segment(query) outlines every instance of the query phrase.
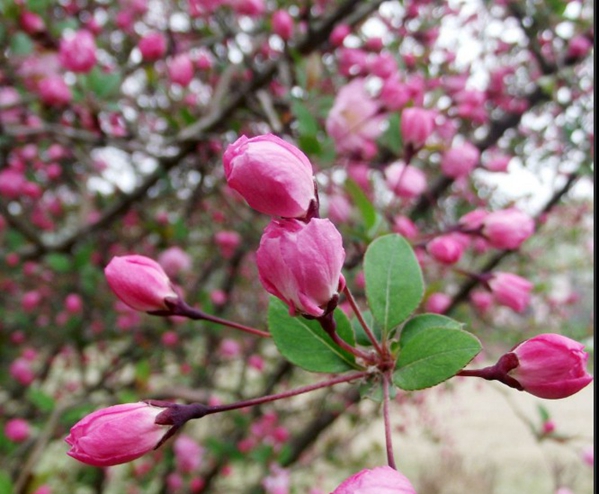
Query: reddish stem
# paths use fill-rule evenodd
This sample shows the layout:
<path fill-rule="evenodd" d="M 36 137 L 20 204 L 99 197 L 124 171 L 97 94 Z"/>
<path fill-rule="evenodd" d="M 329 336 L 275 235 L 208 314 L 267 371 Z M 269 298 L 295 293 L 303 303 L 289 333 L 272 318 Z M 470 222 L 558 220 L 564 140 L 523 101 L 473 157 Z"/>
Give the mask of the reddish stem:
<path fill-rule="evenodd" d="M 383 393 L 384 397 L 383 406 L 383 414 L 385 429 L 386 450 L 387 454 L 388 463 L 391 468 L 397 469 L 396 466 L 393 450 L 392 439 L 392 431 L 390 415 L 390 395 L 389 384 L 390 378 L 388 372 L 383 373 Z"/>
<path fill-rule="evenodd" d="M 366 322 L 361 311 L 356 302 L 355 299 L 346 284 L 343 290 L 343 292 L 347 299 L 360 324 L 364 330 L 368 338 L 369 339 L 379 355 L 383 356 L 384 353 L 382 348 L 371 329 Z"/>

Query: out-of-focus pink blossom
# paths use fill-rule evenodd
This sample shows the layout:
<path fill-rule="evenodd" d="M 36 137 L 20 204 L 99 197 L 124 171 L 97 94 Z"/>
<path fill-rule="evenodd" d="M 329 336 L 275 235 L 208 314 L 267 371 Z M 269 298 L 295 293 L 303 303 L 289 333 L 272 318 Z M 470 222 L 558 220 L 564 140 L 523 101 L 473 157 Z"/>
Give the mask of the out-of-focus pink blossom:
<path fill-rule="evenodd" d="M 12 362 L 9 367 L 9 373 L 12 378 L 16 381 L 23 386 L 28 386 L 34 381 L 35 377 L 35 373 L 32 367 L 31 362 L 21 356 Z"/>
<path fill-rule="evenodd" d="M 413 166 L 406 166 L 400 162 L 394 162 L 385 169 L 385 176 L 387 187 L 399 197 L 407 199 L 415 198 L 419 196 L 426 190 L 427 182 L 425 174 L 419 169 Z"/>
<path fill-rule="evenodd" d="M 191 269 L 192 261 L 190 256 L 178 246 L 174 246 L 167 249 L 160 254 L 157 259 L 158 263 L 161 265 L 168 277 L 174 277 Z"/>
<path fill-rule="evenodd" d="M 365 469 L 350 477 L 337 487 L 331 494 L 416 494 L 415 490 L 408 479 L 402 474 L 396 470 L 388 466 L 383 466 L 370 469 Z"/>
<path fill-rule="evenodd" d="M 489 214 L 486 210 L 482 209 L 476 209 L 466 214 L 459 219 L 459 224 L 463 232 L 475 232 L 479 231 L 482 227 L 485 219 Z"/>
<path fill-rule="evenodd" d="M 59 60 L 62 66 L 68 70 L 78 73 L 86 73 L 90 71 L 96 63 L 96 45 L 93 35 L 88 31 L 84 29 L 74 32 L 68 32 L 64 34 L 60 41 L 59 52 Z"/>
<path fill-rule="evenodd" d="M 293 34 L 294 27 L 294 23 L 293 19 L 289 13 L 285 10 L 280 9 L 274 12 L 272 19 L 272 25 L 273 31 L 285 41 L 290 40 Z"/>
<path fill-rule="evenodd" d="M 482 313 L 485 313 L 493 304 L 493 297 L 490 293 L 482 291 L 475 291 L 470 294 L 470 300 L 473 305 L 476 309 Z"/>
<path fill-rule="evenodd" d="M 463 245 L 455 235 L 449 234 L 441 235 L 436 237 L 427 244 L 427 251 L 436 260 L 444 264 L 453 264 L 459 261 L 463 253 L 464 249 Z"/>
<path fill-rule="evenodd" d="M 484 168 L 489 171 L 494 172 L 507 172 L 509 164 L 511 160 L 511 156 L 501 153 L 493 153 L 484 163 Z"/>
<path fill-rule="evenodd" d="M 522 243 L 530 237 L 534 232 L 535 227 L 534 220 L 527 214 L 515 208 L 502 210 L 489 213 L 484 219 L 482 233 L 491 245 L 496 248 L 509 250 L 518 249 Z"/>
<path fill-rule="evenodd" d="M 480 156 L 480 151 L 472 144 L 466 141 L 465 143 L 451 148 L 444 153 L 441 160 L 441 170 L 445 176 L 456 179 L 467 176 L 472 172 L 478 163 Z"/>
<path fill-rule="evenodd" d="M 290 474 L 288 470 L 284 469 L 277 465 L 273 465 L 268 476 L 263 479 L 262 486 L 267 494 L 289 494 L 290 490 Z"/>
<path fill-rule="evenodd" d="M 252 17 L 259 17 L 263 15 L 266 10 L 266 6 L 264 0 L 227 0 L 229 5 L 236 13 L 240 15 L 244 15 Z"/>
<path fill-rule="evenodd" d="M 380 112 L 380 104 L 370 96 L 365 87 L 365 78 L 355 78 L 339 90 L 333 105 L 326 119 L 326 131 L 334 141 L 337 152 L 361 155 L 366 157 L 373 150 L 374 140 L 382 133 L 382 116 Z M 364 154 L 366 149 L 368 153 Z"/>
<path fill-rule="evenodd" d="M 237 248 L 241 243 L 242 239 L 240 234 L 235 231 L 230 231 L 220 231 L 215 234 L 215 242 L 220 252 L 221 256 L 225 259 L 230 259 L 234 255 Z"/>
<path fill-rule="evenodd" d="M 142 58 L 146 61 L 155 61 L 164 57 L 167 49 L 167 41 L 163 34 L 159 32 L 152 32 L 141 38 L 138 44 L 138 47 L 142 55 Z"/>
<path fill-rule="evenodd" d="M 177 468 L 180 472 L 189 473 L 198 470 L 202 462 L 204 450 L 194 439 L 187 435 L 181 435 L 178 436 L 173 445 L 173 451 L 174 451 Z"/>
<path fill-rule="evenodd" d="M 224 357 L 229 358 L 234 358 L 240 356 L 241 352 L 241 347 L 238 341 L 231 339 L 227 338 L 222 340 L 219 349 L 219 354 Z"/>
<path fill-rule="evenodd" d="M 83 301 L 80 295 L 75 293 L 67 294 L 64 305 L 67 312 L 72 314 L 76 314 L 81 312 L 83 307 Z"/>
<path fill-rule="evenodd" d="M 64 106 L 71 102 L 72 98 L 71 90 L 62 77 L 58 75 L 51 75 L 40 80 L 37 87 L 37 91 L 42 101 L 49 106 Z"/>
<path fill-rule="evenodd" d="M 587 55 L 593 46 L 592 42 L 586 36 L 582 35 L 575 36 L 569 41 L 567 51 L 567 56 L 574 59 L 583 57 Z"/>
<path fill-rule="evenodd" d="M 46 28 L 45 23 L 42 17 L 37 14 L 30 11 L 25 11 L 21 13 L 19 19 L 19 23 L 23 30 L 28 34 L 33 35 L 43 32 Z"/>
<path fill-rule="evenodd" d="M 335 223 L 343 223 L 348 221 L 351 215 L 352 209 L 352 205 L 346 196 L 340 193 L 332 193 L 328 198 L 328 217 Z"/>
<path fill-rule="evenodd" d="M 194 76 L 194 65 L 187 53 L 182 53 L 172 58 L 168 63 L 168 73 L 171 81 L 184 87 L 188 87 Z"/>
<path fill-rule="evenodd" d="M 338 47 L 342 45 L 344 40 L 351 32 L 351 27 L 346 24 L 337 24 L 331 33 L 329 39 L 330 43 L 335 47 Z"/>
<path fill-rule="evenodd" d="M 11 168 L 6 168 L 0 171 L 0 195 L 8 199 L 17 199 L 22 193 L 26 183 L 27 183 L 26 179 L 22 172 Z"/>
<path fill-rule="evenodd" d="M 585 464 L 592 467 L 594 466 L 594 449 L 593 445 L 585 447 L 582 451 L 582 458 Z"/>
<path fill-rule="evenodd" d="M 533 287 L 532 283 L 524 278 L 514 274 L 505 272 L 497 272 L 493 274 L 488 282 L 495 299 L 500 304 L 509 307 L 516 312 L 523 312 L 528 306 L 530 299 L 530 294 Z"/>
<path fill-rule="evenodd" d="M 223 161 L 226 178 L 229 186 L 241 194 L 251 207 L 263 213 L 275 216 L 296 218 L 305 216 L 311 204 L 315 199 L 315 193 L 312 166 L 308 158 L 296 147 L 273 135 L 269 134 L 248 139 L 244 135 L 228 147 L 223 156 Z"/>
<path fill-rule="evenodd" d="M 396 111 L 402 109 L 408 102 L 411 98 L 411 91 L 405 83 L 401 81 L 398 74 L 395 74 L 384 80 L 379 96 L 379 100 L 388 111 Z"/>
<path fill-rule="evenodd" d="M 452 299 L 449 295 L 441 292 L 437 292 L 430 294 L 425 303 L 425 310 L 432 313 L 441 314 L 445 313 L 451 303 Z"/>
<path fill-rule="evenodd" d="M 416 226 L 408 217 L 399 215 L 395 217 L 392 227 L 392 231 L 401 235 L 406 238 L 410 240 L 416 238 L 419 232 Z"/>
<path fill-rule="evenodd" d="M 155 407 L 143 402 L 126 404 L 118 405 L 98 410 L 86 416 L 71 428 L 70 433 L 65 439 L 70 448 L 67 454 L 80 461 L 89 465 L 103 467 L 125 463 L 138 458 L 153 450 L 171 426 L 155 424 L 156 417 L 166 409 Z"/>
<path fill-rule="evenodd" d="M 294 220 L 272 220 L 264 231 L 256 257 L 256 261 L 261 282 L 268 292 L 278 297 L 288 305 L 291 314 L 301 313 L 317 317 L 323 315 L 328 303 L 345 287 L 345 281 L 341 271 L 345 257 L 341 235 L 328 219 L 312 219 L 308 224 Z"/>
<path fill-rule="evenodd" d="M 31 433 L 31 428 L 29 424 L 26 420 L 19 418 L 15 418 L 7 421 L 4 427 L 4 433 L 7 438 L 11 441 L 17 443 L 24 442 L 30 437 Z"/>
<path fill-rule="evenodd" d="M 404 144 L 411 144 L 415 149 L 419 149 L 424 145 L 434 129 L 434 122 L 435 116 L 433 112 L 421 108 L 411 107 L 403 110 L 401 114 L 401 133 Z"/>

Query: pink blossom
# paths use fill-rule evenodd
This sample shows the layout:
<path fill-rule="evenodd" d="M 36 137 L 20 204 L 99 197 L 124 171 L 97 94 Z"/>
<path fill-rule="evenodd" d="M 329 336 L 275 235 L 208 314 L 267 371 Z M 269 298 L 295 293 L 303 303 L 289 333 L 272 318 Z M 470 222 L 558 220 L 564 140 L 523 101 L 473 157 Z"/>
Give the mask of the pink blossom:
<path fill-rule="evenodd" d="M 482 313 L 484 313 L 492 306 L 493 302 L 493 297 L 490 293 L 482 291 L 475 291 L 470 294 L 470 300 L 473 305 L 476 309 Z"/>
<path fill-rule="evenodd" d="M 562 335 L 549 333 L 536 336 L 517 345 L 511 352 L 517 356 L 518 364 L 515 368 L 509 371 L 508 375 L 519 383 L 525 391 L 538 397 L 549 399 L 557 399 L 564 398 L 576 393 L 589 384 L 594 379 L 586 370 L 586 366 L 589 355 L 584 350 L 584 345 Z"/>
<path fill-rule="evenodd" d="M 494 296 L 496 301 L 500 304 L 509 307 L 517 312 L 523 312 L 528 306 L 530 298 L 530 293 L 533 287 L 532 283 L 524 278 L 514 274 L 503 272 L 496 272 L 491 277 L 488 283 Z"/>
<path fill-rule="evenodd" d="M 178 470 L 184 473 L 190 473 L 198 470 L 202 461 L 204 453 L 204 449 L 191 437 L 186 435 L 179 435 L 173 445 L 173 449 Z"/>
<path fill-rule="evenodd" d="M 194 75 L 194 68 L 193 63 L 187 53 L 181 53 L 169 61 L 168 66 L 168 73 L 171 81 L 184 87 L 188 86 L 192 80 Z"/>
<path fill-rule="evenodd" d="M 139 40 L 138 47 L 144 60 L 147 61 L 154 61 L 163 58 L 166 53 L 167 47 L 167 41 L 163 34 L 159 32 L 151 32 Z"/>
<path fill-rule="evenodd" d="M 17 443 L 24 442 L 30 437 L 31 433 L 31 429 L 29 424 L 26 420 L 19 418 L 15 418 L 7 421 L 4 427 L 4 433 L 7 438 L 11 441 Z"/>
<path fill-rule="evenodd" d="M 192 265 L 192 261 L 189 255 L 178 246 L 174 246 L 167 249 L 160 254 L 157 259 L 158 262 L 162 267 L 167 275 L 173 277 L 177 275 L 190 270 Z"/>
<path fill-rule="evenodd" d="M 586 56 L 591 49 L 593 44 L 586 36 L 582 35 L 577 35 L 572 38 L 568 43 L 567 54 L 569 58 L 580 58 Z"/>
<path fill-rule="evenodd" d="M 83 301 L 80 295 L 72 293 L 67 295 L 64 305 L 67 312 L 74 314 L 80 313 L 83 307 Z"/>
<path fill-rule="evenodd" d="M 171 426 L 159 425 L 155 423 L 156 417 L 166 409 L 155 407 L 143 402 L 134 403 L 117 405 L 98 410 L 86 416 L 71 428 L 70 433 L 65 439 L 70 448 L 67 454 L 80 461 L 89 465 L 103 467 L 126 463 L 142 456 L 155 448 Z"/>
<path fill-rule="evenodd" d="M 289 494 L 290 490 L 290 475 L 288 470 L 282 468 L 277 465 L 273 465 L 268 476 L 263 479 L 262 484 L 266 493 L 267 494 Z"/>
<path fill-rule="evenodd" d="M 383 466 L 370 469 L 365 469 L 350 477 L 337 487 L 331 494 L 416 494 L 415 490 L 408 479 L 402 474 L 396 470 L 388 466 Z"/>
<path fill-rule="evenodd" d="M 228 185 L 241 194 L 251 207 L 265 214 L 293 218 L 305 216 L 311 204 L 315 199 L 315 192 L 312 168 L 310 161 L 298 148 L 271 134 L 250 138 L 242 136 L 228 147 L 223 156 L 224 169 Z"/>
<path fill-rule="evenodd" d="M 482 228 L 483 223 L 485 219 L 489 214 L 486 210 L 482 209 L 476 209 L 471 211 L 460 218 L 459 224 L 462 228 L 464 232 L 473 232 L 477 231 Z"/>
<path fill-rule="evenodd" d="M 582 458 L 585 464 L 592 467 L 594 466 L 594 449 L 593 445 L 592 445 L 585 447 L 582 451 Z"/>
<path fill-rule="evenodd" d="M 509 164 L 511 160 L 511 156 L 501 153 L 495 153 L 491 155 L 491 156 L 484 164 L 484 168 L 489 171 L 494 172 L 507 172 Z"/>
<path fill-rule="evenodd" d="M 50 487 L 50 486 L 44 484 L 44 485 L 39 486 L 32 494 L 52 494 L 52 490 Z"/>
<path fill-rule="evenodd" d="M 437 292 L 430 294 L 425 303 L 425 310 L 432 313 L 441 314 L 445 313 L 451 303 L 452 299 L 449 295 L 441 292 Z"/>
<path fill-rule="evenodd" d="M 273 31 L 285 41 L 290 40 L 293 34 L 294 27 L 294 23 L 293 19 L 289 13 L 285 10 L 280 9 L 274 12 L 272 19 L 272 25 Z"/>
<path fill-rule="evenodd" d="M 93 35 L 88 31 L 84 29 L 74 32 L 68 32 L 60 39 L 59 56 L 59 60 L 62 66 L 68 70 L 78 73 L 86 73 L 90 71 L 96 63 L 96 45 Z"/>
<path fill-rule="evenodd" d="M 421 195 L 427 188 L 427 180 L 425 174 L 419 169 L 413 166 L 406 166 L 401 162 L 394 162 L 385 169 L 385 176 L 387 187 L 395 193 L 399 197 L 407 199 L 415 198 Z"/>
<path fill-rule="evenodd" d="M 379 96 L 379 99 L 386 109 L 390 111 L 394 111 L 399 110 L 405 106 L 412 97 L 411 91 L 405 83 L 401 81 L 398 75 L 395 74 L 384 80 Z"/>
<path fill-rule="evenodd" d="M 233 358 L 238 357 L 241 353 L 241 347 L 238 341 L 231 339 L 223 339 L 220 345 L 219 350 L 220 355 L 227 358 Z"/>
<path fill-rule="evenodd" d="M 266 7 L 264 0 L 228 0 L 228 3 L 238 15 L 244 15 L 252 17 L 257 17 L 261 16 L 265 13 Z"/>
<path fill-rule="evenodd" d="M 351 27 L 346 24 L 337 24 L 331 33 L 329 39 L 330 43 L 335 47 L 338 47 L 342 45 L 344 40 L 351 32 Z"/>
<path fill-rule="evenodd" d="M 364 148 L 370 149 L 376 139 L 382 132 L 381 122 L 383 118 L 380 114 L 380 104 L 370 96 L 365 87 L 365 78 L 355 78 L 339 90 L 333 105 L 326 119 L 326 131 L 333 138 L 337 152 L 364 155 Z"/>
<path fill-rule="evenodd" d="M 267 291 L 281 299 L 288 305 L 291 314 L 300 313 L 317 317 L 323 315 L 327 305 L 346 284 L 341 271 L 345 255 L 340 234 L 328 219 L 312 219 L 308 224 L 294 220 L 272 220 L 264 231 L 256 257 L 256 261 L 261 282 Z"/>
<path fill-rule="evenodd" d="M 42 101 L 49 106 L 64 106 L 71 102 L 72 98 L 71 90 L 62 77 L 58 75 L 51 75 L 40 80 L 37 87 L 37 91 Z"/>
<path fill-rule="evenodd" d="M 126 304 L 136 310 L 147 312 L 169 309 L 164 299 L 179 299 L 170 280 L 160 265 L 151 259 L 143 256 L 135 255 L 129 255 L 120 257 L 114 257 L 106 267 L 104 271 L 108 283 L 113 292 Z"/>
<path fill-rule="evenodd" d="M 463 245 L 456 236 L 449 234 L 437 236 L 427 244 L 427 251 L 436 260 L 444 264 L 453 264 L 459 261 L 463 253 L 464 249 Z"/>
<path fill-rule="evenodd" d="M 328 217 L 335 223 L 343 223 L 348 221 L 351 215 L 352 209 L 352 205 L 346 196 L 340 193 L 333 193 L 328 198 Z"/>
<path fill-rule="evenodd" d="M 446 151 L 443 155 L 441 161 L 441 171 L 447 176 L 455 179 L 469 175 L 478 163 L 480 156 L 480 151 L 473 144 L 466 142 L 461 145 L 455 146 Z"/>
<path fill-rule="evenodd" d="M 46 28 L 45 23 L 42 17 L 35 13 L 28 11 L 23 11 L 19 18 L 20 25 L 25 32 L 32 35 L 43 32 Z"/>
<path fill-rule="evenodd" d="M 413 239 L 417 237 L 419 232 L 416 226 L 408 217 L 404 216 L 396 216 L 393 223 L 392 227 L 392 231 L 399 234 L 403 236 L 409 240 Z"/>
<path fill-rule="evenodd" d="M 10 364 L 9 369 L 9 373 L 12 378 L 16 381 L 23 386 L 28 386 L 34 381 L 35 377 L 35 373 L 32 367 L 31 362 L 24 358 L 22 357 L 16 359 Z"/>
<path fill-rule="evenodd" d="M 12 168 L 6 168 L 0 171 L 0 195 L 8 199 L 17 199 L 22 193 L 26 183 L 27 183 L 26 179 L 22 172 Z"/>
<path fill-rule="evenodd" d="M 514 208 L 497 211 L 488 214 L 484 219 L 482 233 L 492 246 L 496 248 L 509 250 L 518 249 L 522 243 L 534 233 L 535 226 L 534 221 L 529 215 Z"/>
<path fill-rule="evenodd" d="M 215 242 L 220 251 L 221 256 L 225 259 L 229 259 L 232 258 L 236 250 L 241 243 L 242 239 L 240 234 L 235 231 L 220 231 L 215 234 Z"/>
<path fill-rule="evenodd" d="M 424 145 L 434 129 L 434 122 L 435 116 L 433 112 L 421 108 L 411 107 L 403 110 L 401 114 L 401 133 L 404 144 L 411 144 L 414 148 L 419 149 Z"/>

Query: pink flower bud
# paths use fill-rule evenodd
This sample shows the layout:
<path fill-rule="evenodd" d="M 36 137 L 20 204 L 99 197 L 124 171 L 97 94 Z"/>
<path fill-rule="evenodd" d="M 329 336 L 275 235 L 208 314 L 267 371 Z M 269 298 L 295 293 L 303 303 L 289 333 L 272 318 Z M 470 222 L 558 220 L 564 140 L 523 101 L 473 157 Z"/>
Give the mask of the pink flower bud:
<path fill-rule="evenodd" d="M 419 196 L 426 190 L 427 182 L 425 174 L 418 168 L 411 166 L 406 166 L 400 162 L 395 162 L 387 167 L 385 170 L 386 185 L 398 196 L 407 199 L 415 198 Z"/>
<path fill-rule="evenodd" d="M 522 243 L 531 236 L 535 228 L 534 220 L 528 215 L 514 208 L 497 211 L 488 214 L 483 221 L 483 228 L 482 232 L 492 246 L 496 248 L 510 250 L 519 248 Z"/>
<path fill-rule="evenodd" d="M 167 44 L 166 39 L 162 33 L 158 32 L 154 32 L 148 34 L 139 40 L 138 47 L 144 60 L 147 61 L 155 61 L 164 57 L 167 49 Z"/>
<path fill-rule="evenodd" d="M 542 430 L 543 434 L 550 434 L 555 431 L 556 426 L 554 421 L 552 420 L 548 420 L 543 422 L 542 426 Z"/>
<path fill-rule="evenodd" d="M 589 384 L 594 379 L 586 370 L 586 365 L 589 355 L 584 350 L 584 345 L 561 335 L 548 333 L 536 336 L 519 344 L 510 352 L 516 355 L 518 361 L 517 366 L 508 372 L 509 376 L 517 381 L 523 389 L 529 393 L 541 398 L 552 399 L 564 398 L 576 393 Z"/>
<path fill-rule="evenodd" d="M 404 144 L 410 144 L 417 149 L 421 148 L 434 130 L 434 115 L 431 111 L 419 108 L 411 107 L 403 110 L 401 116 L 401 133 Z"/>
<path fill-rule="evenodd" d="M 14 360 L 9 367 L 9 372 L 10 376 L 23 386 L 28 386 L 34 381 L 35 377 L 35 373 L 29 361 L 22 357 Z"/>
<path fill-rule="evenodd" d="M 180 248 L 176 246 L 167 249 L 160 254 L 157 260 L 164 270 L 167 275 L 173 277 L 190 269 L 192 265 L 192 261 L 189 255 Z"/>
<path fill-rule="evenodd" d="M 273 135 L 269 134 L 248 139 L 244 135 L 228 147 L 223 156 L 224 169 L 228 185 L 241 194 L 250 206 L 260 212 L 271 215 L 291 218 L 304 217 L 315 198 L 315 188 L 311 163 L 307 157 L 296 147 Z"/>
<path fill-rule="evenodd" d="M 329 40 L 334 47 L 338 47 L 342 45 L 344 40 L 351 32 L 351 27 L 346 24 L 338 24 L 333 30 L 330 35 Z"/>
<path fill-rule="evenodd" d="M 308 224 L 293 220 L 272 220 L 264 231 L 256 257 L 256 261 L 261 282 L 267 291 L 287 303 L 291 314 L 301 313 L 317 317 L 322 316 L 329 303 L 346 284 L 341 272 L 345 255 L 341 235 L 330 221 L 325 219 L 312 219 Z"/>
<path fill-rule="evenodd" d="M 134 460 L 153 450 L 172 426 L 166 425 L 159 425 L 155 423 L 156 417 L 166 409 L 155 407 L 143 402 L 117 405 L 98 410 L 85 417 L 72 427 L 69 435 L 64 439 L 71 447 L 67 454 L 80 461 L 89 465 L 101 467 L 121 464 Z"/>
<path fill-rule="evenodd" d="M 26 33 L 31 34 L 36 34 L 44 31 L 46 27 L 43 18 L 39 16 L 39 15 L 29 11 L 24 11 L 19 18 L 19 22 L 22 28 Z"/>
<path fill-rule="evenodd" d="M 21 171 L 11 168 L 7 168 L 0 171 L 0 195 L 8 199 L 17 199 L 23 192 L 23 190 L 27 182 L 25 177 Z"/>
<path fill-rule="evenodd" d="M 171 81 L 185 87 L 189 85 L 194 75 L 194 66 L 188 54 L 182 53 L 171 59 L 168 65 L 168 73 Z"/>
<path fill-rule="evenodd" d="M 493 298 L 491 294 L 487 292 L 483 291 L 473 291 L 470 296 L 470 300 L 473 305 L 476 309 L 482 313 L 484 313 L 492 306 L 493 302 Z"/>
<path fill-rule="evenodd" d="M 105 268 L 105 275 L 108 283 L 113 292 L 126 304 L 134 309 L 147 312 L 165 310 L 169 310 L 164 299 L 178 299 L 179 297 L 167 275 L 158 263 L 147 257 L 136 255 L 130 255 L 119 257 L 114 257 Z"/>
<path fill-rule="evenodd" d="M 383 466 L 370 469 L 365 469 L 350 477 L 337 487 L 331 494 L 416 494 L 415 490 L 408 479 L 402 474 L 396 470 L 388 466 Z"/>
<path fill-rule="evenodd" d="M 204 450 L 194 439 L 186 435 L 179 435 L 173 445 L 173 449 L 175 456 L 177 467 L 180 472 L 187 473 L 195 471 L 200 467 L 203 458 Z"/>
<path fill-rule="evenodd" d="M 489 213 L 485 210 L 481 209 L 476 209 L 461 217 L 458 224 L 462 227 L 462 231 L 467 232 L 465 233 L 476 231 L 482 228 L 483 223 L 485 219 Z"/>
<path fill-rule="evenodd" d="M 222 257 L 226 259 L 232 258 L 236 250 L 241 243 L 242 238 L 238 232 L 234 231 L 220 231 L 215 234 L 215 242 L 219 249 Z"/>
<path fill-rule="evenodd" d="M 517 275 L 504 272 L 495 272 L 492 276 L 488 283 L 497 302 L 502 305 L 509 307 L 517 312 L 523 312 L 528 306 L 530 298 L 530 293 L 533 287 L 531 282 Z"/>
<path fill-rule="evenodd" d="M 466 141 L 463 145 L 457 146 L 451 148 L 445 152 L 441 160 L 441 171 L 448 177 L 456 179 L 469 175 L 478 163 L 480 156 L 480 151 L 472 144 Z"/>
<path fill-rule="evenodd" d="M 65 307 L 66 311 L 72 314 L 76 314 L 82 311 L 83 306 L 83 302 L 81 296 L 74 293 L 72 293 L 66 296 L 65 303 Z"/>
<path fill-rule="evenodd" d="M 436 260 L 444 264 L 453 264 L 459 261 L 464 251 L 464 245 L 453 235 L 449 234 L 447 235 L 442 235 L 435 238 L 428 243 L 427 248 L 428 253 Z"/>
<path fill-rule="evenodd" d="M 78 73 L 86 73 L 90 71 L 96 63 L 96 44 L 93 36 L 88 30 L 80 30 L 74 33 L 68 33 L 60 40 L 59 55 L 59 60 L 62 66 L 68 70 Z"/>
<path fill-rule="evenodd" d="M 62 76 L 56 75 L 49 75 L 41 80 L 38 84 L 37 91 L 42 101 L 49 106 L 63 106 L 68 104 L 72 99 L 72 94 L 70 88 L 63 79 Z"/>
<path fill-rule="evenodd" d="M 398 233 L 404 237 L 409 240 L 414 239 L 418 234 L 418 230 L 416 226 L 408 217 L 404 216 L 396 216 L 393 223 L 392 230 L 393 232 Z"/>
<path fill-rule="evenodd" d="M 14 418 L 6 422 L 4 429 L 4 433 L 7 438 L 11 441 L 17 443 L 24 442 L 30 437 L 31 433 L 31 429 L 28 422 L 26 420 L 19 418 Z"/>
<path fill-rule="evenodd" d="M 593 45 L 591 41 L 587 37 L 583 35 L 577 35 L 570 40 L 568 44 L 567 52 L 568 58 L 580 58 L 585 56 L 591 49 Z"/>
<path fill-rule="evenodd" d="M 438 314 L 443 314 L 447 310 L 450 305 L 452 300 L 450 296 L 444 293 L 440 292 L 435 292 L 430 295 L 427 299 L 425 303 L 425 311 Z"/>
<path fill-rule="evenodd" d="M 288 41 L 293 36 L 294 23 L 293 19 L 289 13 L 285 10 L 277 10 L 272 17 L 272 25 L 273 31 L 285 41 Z"/>

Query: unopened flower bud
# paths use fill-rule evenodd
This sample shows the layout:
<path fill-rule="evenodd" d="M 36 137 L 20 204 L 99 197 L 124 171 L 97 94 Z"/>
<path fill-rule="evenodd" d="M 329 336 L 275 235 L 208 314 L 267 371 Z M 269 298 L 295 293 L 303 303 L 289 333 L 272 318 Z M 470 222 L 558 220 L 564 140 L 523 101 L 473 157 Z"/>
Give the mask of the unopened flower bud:
<path fill-rule="evenodd" d="M 114 257 L 105 268 L 105 275 L 108 283 L 113 292 L 126 304 L 136 310 L 147 312 L 166 310 L 170 309 L 164 300 L 168 299 L 177 300 L 179 297 L 167 275 L 158 263 L 147 257 L 136 255 L 128 255 L 130 256 Z"/>
<path fill-rule="evenodd" d="M 502 305 L 509 307 L 517 312 L 523 312 L 528 306 L 530 298 L 530 293 L 533 287 L 531 282 L 515 274 L 503 272 L 495 272 L 488 282 L 488 284 L 497 302 Z"/>
<path fill-rule="evenodd" d="M 303 217 L 307 214 L 311 204 L 315 199 L 315 188 L 311 163 L 305 154 L 293 145 L 274 135 L 268 134 L 249 139 L 243 136 L 228 147 L 223 156 L 225 174 L 229 186 L 241 194 L 250 206 L 258 211 L 268 215 L 295 218 Z"/>
<path fill-rule="evenodd" d="M 142 55 L 142 58 L 146 61 L 154 61 L 163 58 L 166 53 L 167 47 L 167 41 L 163 34 L 159 32 L 154 32 L 148 34 L 141 39 L 138 44 L 138 47 Z"/>
<path fill-rule="evenodd" d="M 471 171 L 475 168 L 478 163 L 480 156 L 480 151 L 472 144 L 466 141 L 463 145 L 453 147 L 445 152 L 441 160 L 441 169 L 444 175 L 456 179 L 469 175 Z"/>
<path fill-rule="evenodd" d="M 365 469 L 352 476 L 347 479 L 334 490 L 331 494 L 417 494 L 409 479 L 396 470 L 388 466 L 383 466 L 370 469 Z"/>
<path fill-rule="evenodd" d="M 510 250 L 519 248 L 522 243 L 531 236 L 534 231 L 535 226 L 534 221 L 529 215 L 514 208 L 497 211 L 488 214 L 484 219 L 482 233 L 492 246 L 496 248 Z"/>
<path fill-rule="evenodd" d="M 59 60 L 62 66 L 68 70 L 78 73 L 86 73 L 90 71 L 96 63 L 96 44 L 93 36 L 88 30 L 80 30 L 73 33 L 68 33 L 60 40 L 59 56 Z"/>
<path fill-rule="evenodd" d="M 291 314 L 299 313 L 316 317 L 322 316 L 331 300 L 346 286 L 341 270 L 345 256 L 340 233 L 328 219 L 312 219 L 308 224 L 295 220 L 273 220 L 264 231 L 256 257 L 256 261 L 261 282 L 267 291 L 284 301 L 289 307 Z"/>
<path fill-rule="evenodd" d="M 519 383 L 523 390 L 537 397 L 549 399 L 555 399 L 564 398 L 576 393 L 589 384 L 594 379 L 586 370 L 586 366 L 589 355 L 584 350 L 584 345 L 562 335 L 548 333 L 539 335 L 523 342 L 518 345 L 511 351 L 517 358 L 517 366 L 508 372 L 509 376 Z"/>
<path fill-rule="evenodd" d="M 416 149 L 421 148 L 434 130 L 434 115 L 431 111 L 420 108 L 411 107 L 403 109 L 401 116 L 401 131 L 402 139 L 405 144 L 411 144 Z"/>
<path fill-rule="evenodd" d="M 155 448 L 171 427 L 167 425 L 156 424 L 156 417 L 163 412 L 164 408 L 156 407 L 144 402 L 116 405 L 96 411 L 85 417 L 72 427 L 69 435 L 64 439 L 71 447 L 67 454 L 80 461 L 89 465 L 101 467 L 121 464 L 137 459 Z"/>

